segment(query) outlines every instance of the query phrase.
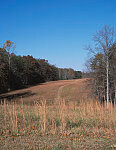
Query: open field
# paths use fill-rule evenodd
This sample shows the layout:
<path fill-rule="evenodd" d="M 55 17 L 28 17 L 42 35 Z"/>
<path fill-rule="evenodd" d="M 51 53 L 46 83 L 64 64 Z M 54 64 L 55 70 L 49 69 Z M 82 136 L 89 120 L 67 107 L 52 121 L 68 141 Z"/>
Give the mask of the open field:
<path fill-rule="evenodd" d="M 88 79 L 80 79 L 76 80 L 70 80 L 49 82 L 24 89 L 10 92 L 9 93 L 0 95 L 1 100 L 0 111 L 0 150 L 5 150 L 9 149 L 14 150 L 59 150 L 92 150 L 96 149 L 101 150 L 105 150 L 116 149 L 116 109 L 110 105 L 109 109 L 106 108 L 106 104 L 102 105 L 97 101 L 92 98 Z"/>
<path fill-rule="evenodd" d="M 73 100 L 71 99 L 77 100 L 81 94 L 82 97 L 83 95 L 83 93 L 87 93 L 88 92 L 86 87 L 87 87 L 86 81 L 89 79 L 79 79 L 77 80 L 67 80 L 53 81 L 47 82 L 42 84 L 27 88 L 28 89 L 23 89 L 10 92 L 6 94 L 2 94 L 0 95 L 0 99 L 2 99 L 7 98 L 10 102 L 10 100 L 14 100 L 18 102 L 21 97 L 23 98 L 24 103 L 32 103 L 36 100 L 45 99 L 48 103 L 55 102 L 55 101 L 58 97 L 60 94 L 60 97 L 67 99 L 67 98 Z"/>

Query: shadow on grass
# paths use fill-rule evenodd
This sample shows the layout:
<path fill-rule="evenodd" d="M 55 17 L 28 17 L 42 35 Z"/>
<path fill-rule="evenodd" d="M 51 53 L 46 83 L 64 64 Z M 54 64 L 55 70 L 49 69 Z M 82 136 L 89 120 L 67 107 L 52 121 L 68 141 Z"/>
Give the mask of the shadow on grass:
<path fill-rule="evenodd" d="M 0 102 L 4 100 L 5 99 L 9 101 L 14 100 L 18 98 L 19 98 L 23 97 L 21 98 L 28 97 L 35 95 L 36 95 L 36 93 L 32 93 L 32 92 L 33 91 L 29 90 L 25 92 L 14 93 L 16 94 L 12 93 L 14 94 L 1 94 L 0 97 Z"/>

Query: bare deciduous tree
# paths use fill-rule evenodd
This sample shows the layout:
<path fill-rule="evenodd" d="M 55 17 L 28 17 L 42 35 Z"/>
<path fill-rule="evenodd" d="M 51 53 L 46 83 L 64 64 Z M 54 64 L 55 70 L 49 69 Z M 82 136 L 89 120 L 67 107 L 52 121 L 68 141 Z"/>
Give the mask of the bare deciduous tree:
<path fill-rule="evenodd" d="M 115 39 L 115 33 L 114 28 L 109 26 L 105 25 L 102 29 L 97 32 L 93 37 L 93 39 L 96 45 L 96 49 L 100 50 L 104 55 L 104 59 L 106 63 L 106 68 L 107 84 L 107 109 L 109 106 L 109 61 L 110 53 L 109 49 L 113 46 Z"/>
<path fill-rule="evenodd" d="M 109 66 L 109 59 L 113 52 L 113 50 L 111 50 L 111 47 L 114 45 L 115 41 L 115 31 L 113 27 L 106 25 L 101 29 L 102 30 L 97 31 L 95 35 L 93 35 L 93 40 L 95 44 L 95 47 L 93 49 L 90 47 L 89 46 L 89 51 L 93 53 L 94 54 L 93 58 L 94 58 L 98 55 L 96 54 L 102 54 L 103 56 L 103 60 L 105 65 L 104 67 L 106 71 L 106 94 L 107 106 L 108 109 L 109 105 L 109 73 L 110 75 L 109 69 L 110 71 Z"/>

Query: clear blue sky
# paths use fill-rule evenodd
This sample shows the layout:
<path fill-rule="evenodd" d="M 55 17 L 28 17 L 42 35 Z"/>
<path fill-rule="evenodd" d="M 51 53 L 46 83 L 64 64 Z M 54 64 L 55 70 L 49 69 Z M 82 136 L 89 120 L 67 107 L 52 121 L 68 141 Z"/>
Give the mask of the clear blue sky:
<path fill-rule="evenodd" d="M 54 64 L 58 67 L 65 67 L 69 68 L 70 67 L 76 70 L 84 70 L 84 63 L 87 58 L 87 51 L 84 50 L 84 46 L 90 44 L 92 39 L 92 35 L 104 25 L 106 24 L 116 27 L 116 0 L 0 0 L 0 47 L 6 40 L 10 40 L 16 43 L 16 55 L 31 55 L 36 58 L 48 59 L 49 63 Z"/>

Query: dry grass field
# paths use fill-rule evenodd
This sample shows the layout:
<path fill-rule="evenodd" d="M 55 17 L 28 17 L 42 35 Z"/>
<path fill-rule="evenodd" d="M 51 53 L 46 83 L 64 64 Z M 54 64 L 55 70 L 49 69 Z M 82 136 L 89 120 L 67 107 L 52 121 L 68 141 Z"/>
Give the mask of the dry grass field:
<path fill-rule="evenodd" d="M 49 82 L 24 89 L 10 92 L 9 93 L 0 95 L 1 102 L 0 109 L 0 150 L 109 150 L 116 149 L 116 108 L 110 104 L 109 109 L 106 108 L 106 104 L 102 105 L 91 96 L 91 88 L 89 85 L 89 79 L 79 79 L 77 80 L 73 80 L 57 81 Z"/>

